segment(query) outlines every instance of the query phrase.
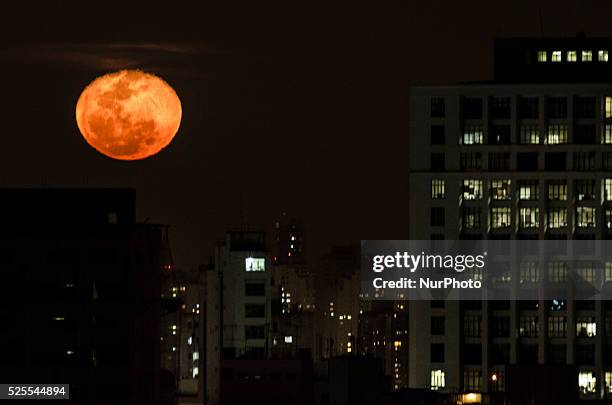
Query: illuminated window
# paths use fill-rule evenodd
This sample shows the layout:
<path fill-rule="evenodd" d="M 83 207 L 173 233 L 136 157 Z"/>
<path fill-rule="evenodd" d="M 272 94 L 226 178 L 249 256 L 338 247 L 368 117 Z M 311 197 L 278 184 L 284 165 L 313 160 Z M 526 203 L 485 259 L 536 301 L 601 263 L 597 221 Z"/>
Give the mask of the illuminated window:
<path fill-rule="evenodd" d="M 598 53 L 598 61 L 603 62 L 608 62 L 608 51 L 606 50 L 599 50 Z"/>
<path fill-rule="evenodd" d="M 432 370 L 431 373 L 431 389 L 433 390 L 437 390 L 441 389 L 445 387 L 445 372 L 441 370 Z"/>
<path fill-rule="evenodd" d="M 548 316 L 548 337 L 561 338 L 566 337 L 567 331 L 567 316 Z"/>
<path fill-rule="evenodd" d="M 566 124 L 549 124 L 547 136 L 545 140 L 545 144 L 560 144 L 567 143 L 568 130 Z"/>
<path fill-rule="evenodd" d="M 585 281 L 591 283 L 593 283 L 595 279 L 595 271 L 594 266 L 592 262 L 582 262 L 577 265 L 577 272 L 579 276 L 580 277 Z"/>
<path fill-rule="evenodd" d="M 491 227 L 494 229 L 498 229 L 510 227 L 511 221 L 510 219 L 511 215 L 511 207 L 493 207 L 491 210 Z"/>
<path fill-rule="evenodd" d="M 521 315 L 519 322 L 519 335 L 522 337 L 537 337 L 538 335 L 539 329 L 538 316 L 534 315 Z"/>
<path fill-rule="evenodd" d="M 568 51 L 567 54 L 567 61 L 570 62 L 576 62 L 577 60 L 577 52 L 575 51 Z"/>
<path fill-rule="evenodd" d="M 610 261 L 606 261 L 604 267 L 604 282 L 608 282 L 612 281 L 612 262 Z"/>
<path fill-rule="evenodd" d="M 566 266 L 564 262 L 548 262 L 548 281 L 556 283 L 565 282 L 567 278 L 567 270 Z"/>
<path fill-rule="evenodd" d="M 293 342 L 293 337 L 291 336 L 285 336 L 284 338 L 284 342 L 288 344 L 294 343 Z"/>
<path fill-rule="evenodd" d="M 612 394 L 612 372 L 606 371 L 605 374 L 606 393 L 610 394 L 611 392 Z"/>
<path fill-rule="evenodd" d="M 481 125 L 465 125 L 462 140 L 462 144 L 467 145 L 479 144 L 483 144 L 483 130 Z"/>
<path fill-rule="evenodd" d="M 596 337 L 596 323 L 594 317 L 578 317 L 576 324 L 577 337 Z"/>
<path fill-rule="evenodd" d="M 490 379 L 491 383 L 491 390 L 495 392 L 501 392 L 505 391 L 505 375 L 503 371 L 504 370 L 494 370 L 491 375 Z"/>
<path fill-rule="evenodd" d="M 555 180 L 548 183 L 548 200 L 554 200 L 563 201 L 567 200 L 567 185 L 565 180 Z"/>
<path fill-rule="evenodd" d="M 582 61 L 585 62 L 591 62 L 592 60 L 593 55 L 591 50 L 583 50 L 582 53 Z"/>
<path fill-rule="evenodd" d="M 583 228 L 592 228 L 596 226 L 595 221 L 596 209 L 593 207 L 576 207 L 576 216 L 577 214 L 576 222 L 577 226 Z"/>
<path fill-rule="evenodd" d="M 445 180 L 435 179 L 431 181 L 431 199 L 444 199 L 445 197 Z"/>
<path fill-rule="evenodd" d="M 604 132 L 602 140 L 602 143 L 607 144 L 612 144 L 612 124 L 605 124 L 604 127 Z"/>
<path fill-rule="evenodd" d="M 552 56 L 551 58 L 552 62 L 561 62 L 562 60 L 562 52 L 560 51 L 554 51 L 552 52 Z"/>
<path fill-rule="evenodd" d="M 592 372 L 588 371 L 580 371 L 578 377 L 578 382 L 579 390 L 581 394 L 592 394 L 596 392 L 596 378 Z"/>
<path fill-rule="evenodd" d="M 481 214 L 481 207 L 463 207 L 462 212 L 462 228 L 468 230 L 475 230 L 480 229 L 481 225 L 481 220 L 480 222 Z"/>
<path fill-rule="evenodd" d="M 536 125 L 521 125 L 520 130 L 520 140 L 521 144 L 539 144 L 539 127 Z"/>
<path fill-rule="evenodd" d="M 534 261 L 528 261 L 524 262 L 521 262 L 520 267 L 520 283 L 534 283 L 538 282 L 539 278 L 539 270 L 538 263 Z"/>
<path fill-rule="evenodd" d="M 524 229 L 531 228 L 539 228 L 539 209 L 536 207 L 526 207 L 524 208 L 520 208 L 520 228 Z"/>
<path fill-rule="evenodd" d="M 545 51 L 538 51 L 537 58 L 538 62 L 547 62 L 547 52 Z"/>
<path fill-rule="evenodd" d="M 463 180 L 463 198 L 466 200 L 481 200 L 483 195 L 483 180 L 468 179 Z"/>
<path fill-rule="evenodd" d="M 529 200 L 533 201 L 538 199 L 539 184 L 537 180 L 524 180 L 518 182 L 519 192 L 519 200 Z"/>
<path fill-rule="evenodd" d="M 612 118 L 612 96 L 606 96 L 605 99 L 605 118 Z"/>
<path fill-rule="evenodd" d="M 491 195 L 494 200 L 509 200 L 511 197 L 511 179 L 503 179 L 501 180 L 492 180 L 491 185 Z"/>
<path fill-rule="evenodd" d="M 548 215 L 548 228 L 555 229 L 563 228 L 567 226 L 567 210 L 564 208 L 549 208 Z"/>
<path fill-rule="evenodd" d="M 265 271 L 265 258 L 259 258 L 247 257 L 245 260 L 245 268 L 247 272 L 261 272 Z"/>

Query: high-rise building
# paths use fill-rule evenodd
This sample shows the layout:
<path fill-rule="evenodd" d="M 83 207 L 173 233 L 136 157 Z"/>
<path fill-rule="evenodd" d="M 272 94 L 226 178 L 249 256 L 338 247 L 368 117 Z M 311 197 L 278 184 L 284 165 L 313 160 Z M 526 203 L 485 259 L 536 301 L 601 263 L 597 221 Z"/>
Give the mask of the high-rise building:
<path fill-rule="evenodd" d="M 355 354 L 355 341 L 358 330 L 358 318 L 360 306 L 359 246 L 339 246 L 332 248 L 330 252 L 324 256 L 318 265 L 316 277 L 317 339 L 315 350 L 315 359 L 321 359 L 346 354 Z"/>
<path fill-rule="evenodd" d="M 410 102 L 410 239 L 609 239 L 612 234 L 612 85 L 610 81 L 612 40 L 581 38 L 573 39 L 512 39 L 496 41 L 495 81 L 447 86 L 420 86 L 413 89 Z M 612 393 L 612 306 L 609 302 L 549 300 L 534 301 L 446 302 L 409 302 L 409 386 L 415 388 L 427 388 L 449 392 L 495 392 L 504 390 L 506 365 L 537 364 L 542 365 L 567 364 L 577 366 L 575 383 L 583 398 L 601 398 Z M 564 274 L 562 269 L 521 269 L 521 279 L 506 280 L 515 288 L 537 277 Z"/>
<path fill-rule="evenodd" d="M 305 260 L 303 248 L 303 229 L 300 222 L 296 219 L 287 215 L 286 213 L 282 213 L 281 217 L 274 223 L 274 236 L 272 262 L 276 265 L 299 264 L 303 264 Z"/>
<path fill-rule="evenodd" d="M 206 273 L 206 391 L 208 400 L 214 404 L 221 403 L 222 389 L 222 371 L 224 362 L 240 358 L 264 359 L 269 357 L 271 346 L 270 338 L 271 324 L 271 278 L 269 254 L 266 250 L 265 233 L 261 232 L 232 231 L 227 233 L 225 240 L 216 249 L 214 266 Z"/>
<path fill-rule="evenodd" d="M 127 189 L 0 189 L 0 222 L 3 231 L 0 237 L 0 264 L 2 279 L 0 286 L 0 321 L 3 326 L 0 338 L 0 380 L 24 383 L 47 383 L 70 384 L 70 399 L 83 404 L 103 402 L 117 404 L 137 403 L 162 404 L 172 393 L 162 392 L 163 380 L 159 361 L 160 275 L 169 265 L 167 229 L 163 225 L 139 224 L 135 223 L 135 191 Z"/>
<path fill-rule="evenodd" d="M 162 291 L 161 346 L 161 355 L 162 367 L 174 374 L 179 405 L 202 403 L 204 395 L 204 372 L 202 368 L 204 353 L 203 333 L 204 329 L 204 289 L 206 270 L 203 268 L 189 271 L 180 269 L 172 269 L 163 273 Z"/>

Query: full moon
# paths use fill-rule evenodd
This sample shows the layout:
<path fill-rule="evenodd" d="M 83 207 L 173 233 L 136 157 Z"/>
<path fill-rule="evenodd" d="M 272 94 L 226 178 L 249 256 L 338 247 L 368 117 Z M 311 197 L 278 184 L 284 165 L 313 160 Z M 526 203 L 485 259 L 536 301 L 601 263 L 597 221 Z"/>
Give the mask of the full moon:
<path fill-rule="evenodd" d="M 76 106 L 76 119 L 79 130 L 88 144 L 104 155 L 119 160 L 138 160 L 147 158 L 158 153 L 170 143 L 179 129 L 182 113 L 181 102 L 172 87 L 159 77 L 139 70 L 120 70 L 122 71 L 107 74 L 96 79 L 85 88 L 80 96 Z"/>

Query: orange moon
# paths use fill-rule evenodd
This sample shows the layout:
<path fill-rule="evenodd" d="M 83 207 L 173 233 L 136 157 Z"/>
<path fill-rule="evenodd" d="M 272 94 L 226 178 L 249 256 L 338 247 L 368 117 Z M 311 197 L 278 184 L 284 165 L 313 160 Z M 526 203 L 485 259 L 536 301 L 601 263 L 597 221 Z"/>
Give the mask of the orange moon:
<path fill-rule="evenodd" d="M 158 153 L 170 143 L 178 131 L 182 115 L 181 102 L 173 88 L 159 77 L 139 70 L 122 70 L 117 72 L 107 74 L 96 79 L 85 88 L 79 98 L 76 107 L 76 119 L 79 130 L 89 145 L 110 158 L 121 160 L 138 160 L 147 158 Z"/>

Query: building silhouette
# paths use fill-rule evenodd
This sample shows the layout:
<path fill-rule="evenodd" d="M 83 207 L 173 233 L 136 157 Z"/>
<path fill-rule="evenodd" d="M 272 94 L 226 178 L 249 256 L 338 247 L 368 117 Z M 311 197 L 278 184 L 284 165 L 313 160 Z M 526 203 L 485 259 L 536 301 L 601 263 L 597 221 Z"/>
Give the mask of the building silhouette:
<path fill-rule="evenodd" d="M 78 403 L 161 404 L 172 389 L 160 371 L 159 352 L 160 274 L 169 264 L 167 228 L 161 225 L 139 224 L 135 223 L 135 191 L 130 189 L 0 189 L 0 221 L 3 231 L 0 237 L 0 256 L 2 275 L 0 299 L 0 318 L 4 329 L 0 337 L 0 379 L 5 382 L 70 384 L 70 398 Z"/>

